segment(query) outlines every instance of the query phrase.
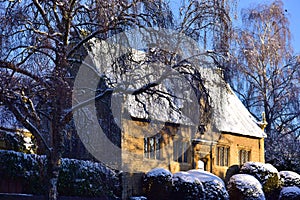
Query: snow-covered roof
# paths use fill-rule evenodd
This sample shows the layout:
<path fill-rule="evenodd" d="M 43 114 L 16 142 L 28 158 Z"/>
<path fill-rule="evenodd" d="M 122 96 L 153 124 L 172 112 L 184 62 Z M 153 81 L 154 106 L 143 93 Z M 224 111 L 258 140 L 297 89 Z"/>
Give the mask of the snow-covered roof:
<path fill-rule="evenodd" d="M 169 97 L 169 99 L 175 108 L 171 108 L 170 103 L 167 99 L 163 97 L 159 98 L 155 95 L 149 95 L 145 94 L 138 97 L 143 104 L 138 102 L 133 95 L 128 95 L 125 104 L 125 108 L 132 117 L 143 119 L 149 119 L 161 122 L 167 122 L 184 125 L 188 125 L 192 126 L 195 125 L 192 118 L 190 118 L 195 116 L 189 116 L 182 112 L 182 110 L 186 110 L 184 106 L 186 99 L 197 99 L 192 96 L 193 92 L 185 90 L 178 85 L 182 85 L 185 83 L 179 83 L 180 80 L 174 80 L 167 78 L 157 87 L 157 90 L 163 91 L 167 94 L 170 94 L 175 97 Z M 175 109 L 179 110 L 178 113 Z"/>
<path fill-rule="evenodd" d="M 258 125 L 258 123 L 255 119 L 239 99 L 228 84 L 224 81 L 216 68 L 209 68 L 201 67 L 200 72 L 205 81 L 204 85 L 208 91 L 211 99 L 212 111 L 212 121 L 214 128 L 220 132 L 232 133 L 237 134 L 261 138 L 266 137 L 266 135 L 262 129 Z M 170 108 L 166 100 L 162 100 L 156 101 L 154 97 L 149 101 L 143 101 L 147 103 L 148 110 L 156 120 L 188 125 L 194 125 L 190 117 L 173 111 Z M 197 100 L 190 95 L 194 92 L 189 91 L 183 92 L 184 91 L 183 87 L 184 83 L 178 83 L 182 80 L 177 79 L 175 84 L 171 79 L 166 79 L 162 85 L 166 88 L 161 88 L 167 92 L 172 92 L 174 96 L 186 97 L 192 101 L 189 105 Z M 131 115 L 140 118 L 147 118 L 148 116 L 140 105 L 135 101 L 133 96 L 126 101 L 128 102 L 127 107 Z M 179 100 L 174 99 L 174 105 L 180 109 L 184 103 Z M 196 108 L 196 106 L 192 106 L 192 110 Z"/>
<path fill-rule="evenodd" d="M 163 64 L 158 61 L 151 63 L 143 62 L 146 58 L 146 53 L 142 51 L 129 49 L 124 47 L 120 49 L 106 42 L 95 40 L 89 53 L 97 67 L 96 67 L 100 74 L 105 74 L 114 82 L 118 83 L 116 87 L 122 88 L 126 88 L 128 94 L 151 83 L 161 83 L 154 90 L 160 90 L 164 94 L 169 94 L 169 101 L 165 98 L 158 98 L 157 95 L 151 95 L 144 94 L 139 96 L 127 95 L 124 105 L 125 109 L 131 117 L 145 119 L 149 119 L 157 121 L 174 123 L 192 126 L 197 126 L 195 119 L 199 119 L 199 113 L 192 113 L 199 108 L 196 103 L 197 99 L 188 82 L 184 77 L 174 70 L 166 68 Z M 200 72 L 205 80 L 205 86 L 208 91 L 212 101 L 213 111 L 212 117 L 214 128 L 221 132 L 227 132 L 256 137 L 261 138 L 266 136 L 263 130 L 257 124 L 254 118 L 234 93 L 230 87 L 221 77 L 217 72 L 217 70 L 212 62 L 205 61 L 205 63 L 211 63 L 209 67 L 201 66 Z M 124 74 L 111 68 L 112 63 L 114 56 L 119 56 L 123 53 L 127 53 L 131 52 L 133 56 L 130 65 Z M 170 107 L 170 101 L 172 102 L 173 108 Z M 175 112 L 174 107 L 180 111 Z M 187 109 L 186 113 L 180 112 Z M 137 101 L 136 97 L 140 98 Z M 109 53 L 111 50 L 113 53 Z"/>
<path fill-rule="evenodd" d="M 90 40 L 91 46 L 89 50 L 89 54 L 93 60 L 94 63 L 99 74 L 103 74 L 110 79 L 111 82 L 115 83 L 115 96 L 118 90 L 119 92 L 125 94 L 123 105 L 125 110 L 129 115 L 131 117 L 159 122 L 167 122 L 185 125 L 194 125 L 193 119 L 178 110 L 183 110 L 185 99 L 196 99 L 195 95 L 191 92 L 191 88 L 187 89 L 186 90 L 187 80 L 176 71 L 171 69 L 160 62 L 147 62 L 147 54 L 143 51 L 124 47 L 95 39 Z M 131 56 L 126 62 L 129 66 L 121 72 L 117 67 L 113 67 L 113 63 L 119 65 L 113 61 L 119 56 L 130 52 Z M 135 91 L 144 87 L 150 84 L 157 84 L 157 86 L 150 88 L 154 91 L 160 91 L 161 96 L 150 94 L 145 93 L 138 95 L 132 95 Z M 162 96 L 167 96 L 167 98 L 163 97 Z"/>
<path fill-rule="evenodd" d="M 209 93 L 211 99 L 212 111 L 212 121 L 214 128 L 221 132 L 233 133 L 243 135 L 261 138 L 267 136 L 264 132 L 258 125 L 256 120 L 246 108 L 233 91 L 229 85 L 223 79 L 221 73 L 222 73 L 219 69 L 207 68 L 201 68 L 201 75 L 206 80 L 204 84 Z"/>

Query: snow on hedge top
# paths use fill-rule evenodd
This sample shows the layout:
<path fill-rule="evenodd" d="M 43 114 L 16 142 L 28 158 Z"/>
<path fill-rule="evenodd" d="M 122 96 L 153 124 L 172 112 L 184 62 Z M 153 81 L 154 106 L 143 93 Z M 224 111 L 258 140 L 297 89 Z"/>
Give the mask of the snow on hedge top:
<path fill-rule="evenodd" d="M 248 162 L 244 163 L 241 169 L 242 171 L 244 170 L 248 170 L 246 169 L 250 170 L 250 171 L 255 173 L 261 171 L 267 171 L 271 173 L 278 173 L 278 170 L 272 165 L 267 163 L 255 162 Z"/>
<path fill-rule="evenodd" d="M 258 180 L 254 177 L 250 175 L 246 174 L 236 174 L 231 177 L 228 183 L 228 189 L 230 192 L 233 188 L 237 188 L 240 191 L 247 196 L 251 195 L 253 197 L 261 197 L 261 199 L 264 199 L 264 194 L 262 190 L 262 186 Z"/>
<path fill-rule="evenodd" d="M 298 173 L 290 171 L 281 171 L 279 172 L 281 181 L 284 187 L 285 186 L 296 186 L 300 187 L 300 175 Z"/>
<path fill-rule="evenodd" d="M 187 172 L 180 171 L 180 172 L 175 173 L 173 176 L 173 180 L 180 180 L 187 183 L 199 183 L 200 185 L 201 181 L 197 178 L 199 177 L 194 176 L 191 174 Z"/>
<path fill-rule="evenodd" d="M 248 174 L 252 175 L 258 179 L 263 186 L 263 188 L 265 192 L 269 192 L 273 190 L 279 186 L 279 174 L 277 170 L 274 166 L 270 164 L 266 164 L 258 162 L 247 162 L 245 163 L 244 163 L 240 170 L 241 173 Z"/>
<path fill-rule="evenodd" d="M 140 197 L 131 197 L 128 199 L 133 200 L 147 200 L 147 198 L 143 196 L 138 196 Z"/>
<path fill-rule="evenodd" d="M 216 181 L 222 183 L 224 185 L 225 185 L 221 178 L 220 178 L 217 176 L 209 172 L 201 170 L 193 169 L 195 170 L 190 170 L 187 172 L 193 175 L 194 175 L 201 180 L 201 182 L 215 181 L 216 183 Z"/>
<path fill-rule="evenodd" d="M 90 161 L 86 160 L 79 160 L 75 159 L 63 158 L 62 161 L 62 166 L 63 166 L 61 170 L 66 172 L 69 170 L 68 166 L 73 165 L 77 165 L 78 167 L 78 171 L 83 172 L 95 173 L 94 174 L 100 173 L 111 179 L 115 179 L 118 175 L 116 172 L 104 165 L 100 163 Z"/>
<path fill-rule="evenodd" d="M 279 175 L 287 178 L 290 177 L 295 177 L 300 178 L 300 175 L 298 173 L 291 171 L 280 171 L 279 173 L 281 174 Z"/>
<path fill-rule="evenodd" d="M 262 185 L 260 183 L 254 176 L 246 174 L 238 174 L 234 175 L 230 178 L 229 183 L 234 182 L 237 187 L 237 188 L 241 189 L 253 187 L 254 186 L 256 188 L 262 189 Z"/>
<path fill-rule="evenodd" d="M 300 199 L 300 188 L 296 186 L 291 186 L 289 187 L 283 187 L 280 193 L 280 195 L 279 199 L 292 199 L 297 200 L 295 199 Z"/>
<path fill-rule="evenodd" d="M 163 168 L 155 168 L 151 170 L 147 173 L 146 174 L 147 177 L 159 177 L 157 176 L 164 177 L 172 177 L 172 173 L 170 171 Z"/>
<path fill-rule="evenodd" d="M 226 200 L 229 199 L 228 193 L 226 190 L 224 182 L 220 178 L 209 172 L 201 170 L 189 170 L 188 173 L 196 177 L 200 180 L 204 187 L 204 191 L 206 196 L 206 199 Z"/>
<path fill-rule="evenodd" d="M 225 132 L 234 133 L 244 135 L 256 137 L 261 138 L 266 136 L 263 130 L 257 125 L 258 123 L 235 94 L 232 90 L 230 86 L 223 80 L 222 76 L 221 71 L 217 69 L 207 68 L 202 68 L 200 72 L 206 83 L 204 84 L 208 91 L 212 101 L 213 113 L 212 120 L 213 118 L 213 124 L 218 131 Z"/>

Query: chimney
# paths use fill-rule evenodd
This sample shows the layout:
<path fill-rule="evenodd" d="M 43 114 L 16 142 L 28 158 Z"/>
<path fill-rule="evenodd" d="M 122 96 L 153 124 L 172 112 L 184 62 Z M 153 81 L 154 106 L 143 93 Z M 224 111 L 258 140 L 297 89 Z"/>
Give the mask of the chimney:
<path fill-rule="evenodd" d="M 268 124 L 267 120 L 266 122 L 265 112 L 262 112 L 262 121 L 260 122 L 259 123 L 260 128 L 264 131 L 264 130 Z"/>

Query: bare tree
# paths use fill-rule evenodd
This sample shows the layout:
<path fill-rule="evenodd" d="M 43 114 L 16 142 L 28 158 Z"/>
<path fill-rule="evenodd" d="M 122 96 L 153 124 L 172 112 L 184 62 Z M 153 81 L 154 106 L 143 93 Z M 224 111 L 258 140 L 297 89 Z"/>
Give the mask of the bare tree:
<path fill-rule="evenodd" d="M 71 74 L 74 58 L 82 59 L 84 52 L 81 47 L 90 39 L 96 36 L 101 38 L 105 38 L 117 31 L 121 31 L 129 23 L 135 19 L 135 15 L 129 12 L 135 2 L 129 3 L 122 1 L 108 1 L 104 2 L 92 1 L 34 1 L 1 1 L 1 17 L 2 51 L 0 63 L 1 71 L 1 93 L 0 97 L 1 105 L 7 107 L 17 120 L 37 138 L 39 149 L 47 154 L 48 159 L 49 199 L 57 199 L 57 183 L 63 148 L 64 131 L 72 116 L 71 109 L 71 99 L 72 79 Z"/>
<path fill-rule="evenodd" d="M 299 72 L 298 74 L 299 60 L 297 57 L 293 57 L 293 53 L 290 41 L 290 37 L 289 24 L 286 11 L 284 10 L 282 1 L 277 0 L 269 5 L 258 5 L 257 7 L 247 9 L 242 11 L 243 27 L 238 32 L 236 36 L 236 46 L 234 46 L 232 54 L 235 56 L 235 62 L 232 68 L 232 84 L 245 105 L 259 121 L 261 118 L 261 113 L 264 112 L 268 124 L 265 130 L 268 136 L 266 140 L 266 158 L 268 162 L 272 162 L 276 165 L 280 161 L 274 157 L 282 159 L 287 156 L 286 153 L 281 154 L 279 149 L 283 149 L 287 152 L 299 151 L 299 121 L 300 117 L 299 106 Z M 287 141 L 294 141 L 296 145 L 286 147 L 282 147 L 286 143 L 290 143 Z M 292 154 L 287 157 L 292 159 Z"/>
<path fill-rule="evenodd" d="M 64 144 L 64 133 L 72 119 L 72 92 L 74 77 L 78 70 L 78 66 L 87 55 L 86 48 L 92 38 L 105 39 L 130 28 L 145 27 L 154 27 L 173 28 L 192 37 L 198 41 L 202 40 L 204 44 L 214 45 L 216 49 L 223 48 L 227 42 L 227 30 L 230 26 L 229 5 L 227 1 L 186 1 L 180 9 L 181 14 L 179 22 L 175 23 L 170 5 L 162 1 L 127 0 L 112 0 L 102 1 L 92 0 L 78 1 L 74 0 L 64 1 L 51 0 L 47 1 L 34 0 L 30 1 L 12 1 L 0 0 L 1 33 L 0 70 L 0 106 L 7 108 L 21 125 L 32 133 L 37 140 L 40 153 L 46 153 L 48 159 L 49 199 L 57 199 L 57 183 Z M 208 98 L 201 82 L 201 75 L 186 61 L 173 66 L 173 62 L 179 59 L 170 52 L 164 52 L 159 48 L 152 58 L 155 57 L 187 77 L 199 98 L 204 98 L 202 112 L 208 112 Z M 163 91 L 157 89 L 157 84 L 144 84 L 131 93 L 136 97 L 144 93 L 154 95 L 169 100 L 173 98 L 171 94 L 167 94 Z M 109 78 L 100 84 L 95 99 L 107 98 L 105 95 L 110 93 L 111 86 Z M 112 128 L 107 133 L 115 143 L 119 143 L 120 134 L 117 129 Z M 104 103 L 99 106 L 110 112 L 108 103 Z M 84 106 L 86 102 L 79 102 L 78 106 Z M 135 98 L 142 104 L 141 99 Z M 207 123 L 207 120 L 203 119 L 203 123 Z M 218 33 L 224 29 L 223 34 Z M 208 37 L 209 33 L 214 35 Z M 216 37 L 220 38 L 215 42 Z M 102 83 L 106 87 L 101 87 Z M 114 129 L 116 133 L 111 133 Z M 107 116 L 98 116 L 103 118 Z"/>

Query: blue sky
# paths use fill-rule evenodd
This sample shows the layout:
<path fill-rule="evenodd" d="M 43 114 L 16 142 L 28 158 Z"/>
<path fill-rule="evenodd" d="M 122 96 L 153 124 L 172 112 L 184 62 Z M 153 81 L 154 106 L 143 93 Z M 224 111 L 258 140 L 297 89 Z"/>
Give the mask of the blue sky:
<path fill-rule="evenodd" d="M 289 22 L 290 20 L 290 28 L 292 35 L 292 45 L 295 51 L 293 52 L 296 54 L 300 54 L 300 1 L 298 0 L 282 0 L 284 4 L 284 9 L 286 9 L 288 14 Z M 252 5 L 254 5 L 258 3 L 269 3 L 274 1 L 270 0 L 239 0 L 238 5 L 238 11 L 239 13 L 242 8 L 246 8 Z"/>

